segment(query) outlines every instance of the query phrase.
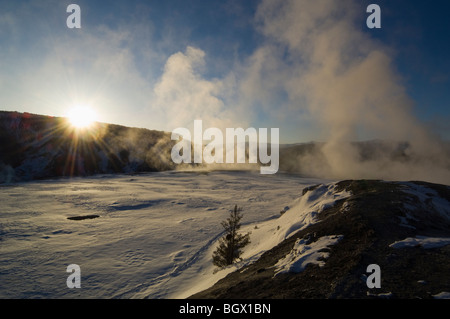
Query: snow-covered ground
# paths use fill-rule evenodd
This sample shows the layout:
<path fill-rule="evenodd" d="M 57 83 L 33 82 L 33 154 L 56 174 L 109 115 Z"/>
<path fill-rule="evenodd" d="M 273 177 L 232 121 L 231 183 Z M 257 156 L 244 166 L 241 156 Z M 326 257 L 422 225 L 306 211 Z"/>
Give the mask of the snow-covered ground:
<path fill-rule="evenodd" d="M 0 186 L 0 298 L 183 298 L 208 287 L 243 263 L 250 262 L 298 229 L 313 221 L 316 213 L 340 196 L 333 193 L 330 186 L 324 186 L 301 199 L 302 188 L 327 181 L 290 175 L 262 175 L 257 172 L 163 172 L 131 176 L 123 175 L 40 181 Z M 227 218 L 235 204 L 243 208 L 242 232 L 251 231 L 251 243 L 245 250 L 241 264 L 215 273 L 211 258 L 215 243 L 222 234 L 221 221 Z M 65 270 L 72 263 L 81 267 L 81 289 L 69 289 L 65 283 L 69 274 Z M 66 218 L 97 214 L 99 218 L 77 221 Z M 310 196 L 328 195 L 319 203 Z M 298 214 L 304 207 L 309 209 L 303 214 Z M 287 212 L 280 216 L 280 211 L 288 208 Z"/>
<path fill-rule="evenodd" d="M 403 192 L 409 195 L 409 203 L 407 200 L 403 205 L 407 211 L 413 211 L 417 210 L 419 202 L 421 207 L 425 211 L 432 211 L 438 213 L 442 217 L 450 221 L 450 202 L 443 198 L 434 190 L 428 187 L 410 182 L 401 182 L 399 183 L 403 188 Z M 407 214 L 406 218 L 402 220 L 402 225 L 408 227 L 407 219 L 415 219 L 409 214 Z"/>
<path fill-rule="evenodd" d="M 390 245 L 389 246 L 393 248 L 397 248 L 416 247 L 418 246 L 427 249 L 443 247 L 443 246 L 450 245 L 450 238 L 446 237 L 434 237 L 418 236 L 416 237 L 410 237 L 400 241 L 397 241 Z"/>
<path fill-rule="evenodd" d="M 289 272 L 302 272 L 308 264 L 316 264 L 322 267 L 325 263 L 323 259 L 328 258 L 329 254 L 326 249 L 330 246 L 334 245 L 340 241 L 343 237 L 342 235 L 323 236 L 313 243 L 308 243 L 306 239 L 297 239 L 297 240 L 293 248 L 289 254 L 278 262 L 275 266 L 276 267 L 275 274 L 276 275 Z"/>

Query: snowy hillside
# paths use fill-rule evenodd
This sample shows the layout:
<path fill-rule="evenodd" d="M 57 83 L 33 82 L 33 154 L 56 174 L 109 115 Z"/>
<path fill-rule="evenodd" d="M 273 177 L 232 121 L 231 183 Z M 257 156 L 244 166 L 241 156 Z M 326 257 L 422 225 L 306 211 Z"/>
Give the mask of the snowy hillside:
<path fill-rule="evenodd" d="M 256 262 L 241 265 L 243 267 L 219 281 L 212 287 L 194 295 L 194 298 L 363 298 L 448 298 L 450 287 L 450 186 L 418 182 L 390 182 L 361 180 L 324 184 L 305 189 L 303 194 L 281 218 L 263 223 L 255 232 L 264 231 L 256 237 L 274 245 L 272 249 L 249 250 L 251 256 L 256 251 L 264 252 Z M 367 285 L 367 267 L 374 264 L 381 268 L 381 288 L 372 288 Z"/>
<path fill-rule="evenodd" d="M 268 220 L 257 220 L 241 229 L 242 233 L 251 232 L 250 237 L 251 243 L 245 248 L 241 257 L 242 261 L 219 271 L 211 262 L 211 257 L 216 247 L 217 242 L 210 246 L 206 254 L 204 254 L 200 266 L 195 268 L 198 274 L 189 286 L 183 291 L 173 295 L 174 298 L 183 298 L 188 297 L 199 290 L 207 288 L 220 279 L 228 274 L 254 262 L 260 258 L 263 253 L 271 249 L 297 232 L 317 222 L 317 215 L 325 208 L 333 205 L 338 200 L 345 198 L 350 195 L 346 192 L 336 191 L 336 186 L 333 182 L 316 188 L 311 192 L 307 192 L 305 196 L 300 196 L 302 191 L 297 187 L 297 193 L 294 200 L 289 201 L 289 206 L 283 206 L 282 214 L 277 214 Z"/>
<path fill-rule="evenodd" d="M 68 123 L 66 119 L 26 113 L 0 111 L 0 184 L 11 182 L 65 176 L 87 176 L 96 174 L 115 173 L 127 173 L 149 171 L 161 171 L 175 168 L 170 158 L 170 152 L 173 142 L 168 133 L 101 123 L 97 123 L 86 132 L 80 132 Z"/>

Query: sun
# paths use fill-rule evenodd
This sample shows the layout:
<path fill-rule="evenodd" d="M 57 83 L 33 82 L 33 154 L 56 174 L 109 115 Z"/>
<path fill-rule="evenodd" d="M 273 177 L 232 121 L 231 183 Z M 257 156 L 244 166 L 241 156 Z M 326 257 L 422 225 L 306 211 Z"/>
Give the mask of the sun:
<path fill-rule="evenodd" d="M 96 121 L 96 113 L 93 108 L 92 108 L 88 106 L 75 106 L 68 111 L 67 115 L 68 121 L 69 119 L 70 124 L 76 128 L 81 128 L 79 129 L 91 127 L 90 126 Z"/>

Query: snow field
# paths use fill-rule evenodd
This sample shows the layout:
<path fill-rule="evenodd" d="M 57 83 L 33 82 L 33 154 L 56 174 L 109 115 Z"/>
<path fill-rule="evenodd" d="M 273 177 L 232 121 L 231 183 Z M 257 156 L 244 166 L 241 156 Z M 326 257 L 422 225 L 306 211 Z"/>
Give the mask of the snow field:
<path fill-rule="evenodd" d="M 227 218 L 235 204 L 243 208 L 242 232 L 252 231 L 252 243 L 244 253 L 243 260 L 249 262 L 259 254 L 294 231 L 288 223 L 295 220 L 297 228 L 308 223 L 311 217 L 290 218 L 290 211 L 294 212 L 303 188 L 327 181 L 280 174 L 274 175 L 261 175 L 255 172 L 217 172 L 208 173 L 186 172 L 166 172 L 136 175 L 99 176 L 84 178 L 49 180 L 0 186 L 0 298 L 166 298 L 185 297 L 199 289 L 208 287 L 234 268 L 214 273 L 211 256 L 222 233 L 221 221 Z M 81 269 L 81 289 L 69 289 L 66 285 L 67 274 L 66 269 L 69 264 L 78 264 Z M 66 218 L 87 215 L 100 215 L 96 219 L 73 221 Z M 280 217 L 280 211 L 289 204 L 291 209 Z"/>

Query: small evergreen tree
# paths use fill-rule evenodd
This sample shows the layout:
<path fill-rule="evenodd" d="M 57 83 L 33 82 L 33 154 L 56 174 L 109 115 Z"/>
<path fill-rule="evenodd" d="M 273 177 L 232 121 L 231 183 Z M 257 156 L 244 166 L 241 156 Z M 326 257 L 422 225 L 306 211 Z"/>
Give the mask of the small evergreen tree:
<path fill-rule="evenodd" d="M 244 235 L 237 233 L 241 226 L 240 221 L 244 215 L 241 214 L 242 208 L 238 208 L 236 204 L 234 208 L 230 213 L 230 217 L 226 219 L 228 220 L 222 222 L 221 224 L 225 231 L 225 235 L 219 240 L 219 246 L 213 254 L 213 264 L 219 267 L 224 267 L 233 264 L 234 261 L 239 258 L 241 253 L 241 249 L 250 243 L 250 232 Z"/>

